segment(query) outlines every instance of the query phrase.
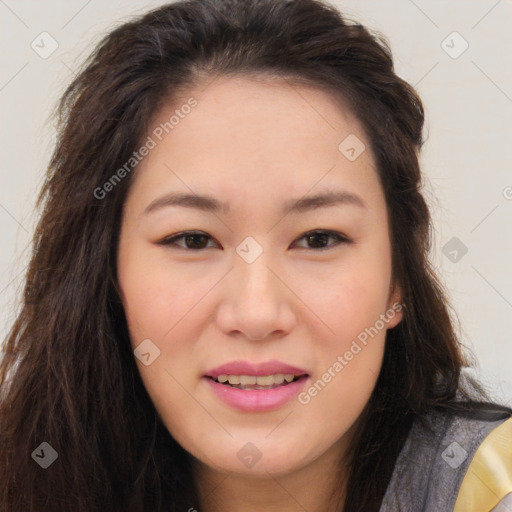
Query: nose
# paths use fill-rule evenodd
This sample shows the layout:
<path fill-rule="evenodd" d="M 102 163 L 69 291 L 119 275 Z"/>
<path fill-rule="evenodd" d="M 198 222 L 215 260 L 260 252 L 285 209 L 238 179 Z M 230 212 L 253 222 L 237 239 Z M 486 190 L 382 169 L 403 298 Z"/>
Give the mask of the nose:
<path fill-rule="evenodd" d="M 256 261 L 249 263 L 238 257 L 225 285 L 222 300 L 217 312 L 217 326 L 224 333 L 231 336 L 235 333 L 241 334 L 251 341 L 257 341 L 281 337 L 292 331 L 296 323 L 293 300 L 294 295 L 284 283 L 286 279 L 279 270 L 276 263 L 267 258 L 264 251 Z"/>

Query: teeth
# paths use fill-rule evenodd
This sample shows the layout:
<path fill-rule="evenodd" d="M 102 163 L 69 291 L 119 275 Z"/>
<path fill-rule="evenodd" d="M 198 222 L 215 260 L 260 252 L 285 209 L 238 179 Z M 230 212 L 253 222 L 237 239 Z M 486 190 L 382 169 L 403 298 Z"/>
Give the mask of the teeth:
<path fill-rule="evenodd" d="M 251 386 L 271 386 L 280 385 L 284 382 L 291 383 L 296 376 L 292 374 L 279 374 L 260 376 L 236 375 L 229 375 L 223 374 L 218 376 L 216 380 L 220 383 L 229 383 L 230 385 Z"/>
<path fill-rule="evenodd" d="M 258 376 L 254 378 L 256 384 L 260 386 L 270 386 L 274 384 L 274 379 L 273 375 L 268 375 L 270 376 Z"/>
<path fill-rule="evenodd" d="M 274 382 L 277 384 L 281 384 L 283 383 L 285 379 L 284 374 L 278 374 L 274 375 Z"/>
<path fill-rule="evenodd" d="M 239 377 L 239 381 L 241 385 L 253 385 L 257 383 L 258 378 L 254 376 L 250 376 L 242 375 Z"/>

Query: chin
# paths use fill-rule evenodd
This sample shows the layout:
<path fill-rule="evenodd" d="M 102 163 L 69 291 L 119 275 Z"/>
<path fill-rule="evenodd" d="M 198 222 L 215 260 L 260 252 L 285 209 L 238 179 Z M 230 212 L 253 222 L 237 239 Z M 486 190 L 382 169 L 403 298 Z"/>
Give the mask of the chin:
<path fill-rule="evenodd" d="M 246 441 L 241 442 L 235 441 L 223 446 L 217 445 L 222 449 L 214 452 L 204 450 L 203 455 L 195 456 L 199 462 L 218 472 L 225 473 L 233 473 L 258 478 L 268 478 L 270 474 L 274 476 L 286 475 L 307 465 L 308 461 L 304 459 L 304 448 L 300 440 L 297 444 L 299 448 L 291 446 L 283 446 L 281 442 L 272 443 L 263 438 L 260 443 L 256 437 L 254 442 Z"/>
<path fill-rule="evenodd" d="M 269 474 L 275 477 L 283 476 L 293 472 L 301 467 L 299 461 L 295 462 L 289 458 L 283 459 L 274 456 L 266 458 L 263 457 L 252 465 L 246 465 L 237 460 L 228 460 L 222 461 L 221 465 L 213 467 L 216 471 L 236 474 L 254 478 L 268 479 Z"/>

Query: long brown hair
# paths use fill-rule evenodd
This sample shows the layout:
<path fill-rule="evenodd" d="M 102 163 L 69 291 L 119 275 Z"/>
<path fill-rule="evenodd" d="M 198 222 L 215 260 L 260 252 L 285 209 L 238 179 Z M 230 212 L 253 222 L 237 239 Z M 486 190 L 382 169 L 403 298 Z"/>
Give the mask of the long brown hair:
<path fill-rule="evenodd" d="M 404 320 L 387 335 L 384 361 L 375 390 L 363 413 L 353 449 L 344 511 L 378 510 L 397 456 L 413 419 L 434 409 L 468 409 L 473 402 L 461 399 L 459 377 L 464 363 L 443 291 L 429 263 L 430 214 L 421 192 L 421 176 L 418 161 L 424 117 L 422 104 L 414 89 L 394 73 L 391 53 L 385 41 L 358 24 L 347 22 L 335 8 L 319 0 L 189 0 L 166 5 L 114 30 L 103 39 L 64 94 L 58 108 L 59 130 L 57 143 L 38 202 L 42 214 L 34 236 L 33 253 L 27 275 L 22 309 L 9 335 L 0 368 L 0 500 L 3 511 L 182 511 L 197 506 L 197 496 L 186 454 L 161 423 L 138 374 L 130 344 L 124 313 L 117 290 L 116 259 L 121 213 L 133 172 L 111 187 L 107 198 L 99 198 L 97 191 L 128 161 L 147 134 L 150 122 L 162 104 L 202 80 L 220 75 L 254 73 L 319 86 L 346 100 L 366 129 L 387 201 L 391 235 L 394 280 L 401 286 L 406 307 Z M 47 470 L 34 463 L 34 452 L 46 441 L 59 456 Z"/>

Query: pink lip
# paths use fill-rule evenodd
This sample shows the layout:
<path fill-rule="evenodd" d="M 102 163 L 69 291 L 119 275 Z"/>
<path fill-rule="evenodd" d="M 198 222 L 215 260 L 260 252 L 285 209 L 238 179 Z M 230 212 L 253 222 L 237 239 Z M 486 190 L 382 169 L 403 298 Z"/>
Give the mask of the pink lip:
<path fill-rule="evenodd" d="M 203 377 L 217 397 L 227 404 L 242 411 L 253 412 L 259 412 L 277 409 L 297 395 L 304 386 L 309 377 L 306 371 L 300 368 L 286 364 L 275 360 L 254 364 L 244 361 L 234 361 L 220 366 L 206 372 Z M 291 374 L 301 377 L 293 382 L 270 389 L 253 390 L 249 389 L 240 389 L 216 382 L 216 377 L 223 375 L 244 375 L 257 376 L 279 374 Z"/>
<path fill-rule="evenodd" d="M 250 412 L 260 412 L 273 410 L 278 408 L 290 400 L 299 393 L 309 379 L 309 376 L 304 375 L 297 380 L 285 385 L 280 386 L 272 389 L 262 390 L 249 390 L 240 389 L 219 383 L 211 378 L 207 377 L 203 377 L 217 397 L 228 405 L 243 411 Z"/>
<path fill-rule="evenodd" d="M 306 375 L 307 371 L 300 368 L 289 365 L 276 360 L 272 360 L 258 364 L 253 364 L 246 361 L 234 361 L 210 370 L 205 373 L 205 376 L 214 378 L 215 379 L 220 375 L 241 375 L 258 376 L 278 374 L 292 374 L 297 376 Z"/>

